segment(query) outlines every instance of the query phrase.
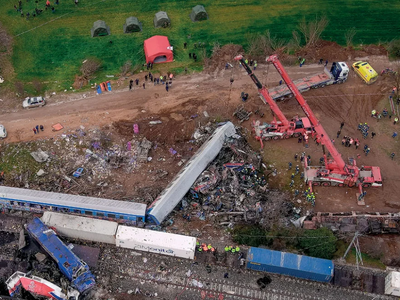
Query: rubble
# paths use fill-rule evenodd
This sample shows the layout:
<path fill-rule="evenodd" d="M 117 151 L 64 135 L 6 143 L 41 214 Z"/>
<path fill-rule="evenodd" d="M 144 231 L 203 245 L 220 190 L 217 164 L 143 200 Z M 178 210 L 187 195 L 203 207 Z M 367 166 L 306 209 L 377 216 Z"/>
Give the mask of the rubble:
<path fill-rule="evenodd" d="M 46 152 L 42 151 L 40 148 L 36 151 L 38 152 L 32 152 L 30 153 L 33 158 L 38 162 L 41 163 L 45 162 L 49 159 L 49 155 Z"/>
<path fill-rule="evenodd" d="M 289 216 L 291 208 L 286 195 L 280 192 L 268 189 L 267 179 L 262 170 L 262 163 L 260 155 L 253 151 L 244 139 L 238 135 L 240 139 L 232 139 L 226 143 L 215 160 L 199 176 L 181 202 L 181 208 L 188 221 L 187 215 L 203 220 L 209 219 L 220 225 L 230 227 L 239 222 L 258 223 L 268 227 L 277 222 L 285 226 L 290 224 Z"/>
<path fill-rule="evenodd" d="M 245 110 L 243 105 L 240 105 L 240 106 L 236 108 L 235 113 L 234 111 L 233 116 L 235 116 L 240 120 L 239 123 L 241 123 L 250 119 L 248 118 L 253 114 L 251 113 L 253 112 Z"/>

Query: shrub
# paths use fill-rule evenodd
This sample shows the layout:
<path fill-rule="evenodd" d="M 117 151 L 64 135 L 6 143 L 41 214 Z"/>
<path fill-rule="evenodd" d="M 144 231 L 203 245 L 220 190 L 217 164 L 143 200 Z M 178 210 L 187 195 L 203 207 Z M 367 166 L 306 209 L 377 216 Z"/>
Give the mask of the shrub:
<path fill-rule="evenodd" d="M 303 235 L 300 238 L 299 245 L 302 250 L 309 256 L 327 259 L 332 259 L 333 255 L 336 250 L 336 245 L 337 239 L 334 235 L 329 229 L 325 228 L 320 228 L 320 229 L 304 231 Z"/>

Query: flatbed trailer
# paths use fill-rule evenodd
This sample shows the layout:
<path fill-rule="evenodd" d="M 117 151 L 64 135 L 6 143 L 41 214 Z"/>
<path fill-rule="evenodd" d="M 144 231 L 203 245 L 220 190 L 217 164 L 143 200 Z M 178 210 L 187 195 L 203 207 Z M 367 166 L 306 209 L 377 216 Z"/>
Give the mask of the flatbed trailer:
<path fill-rule="evenodd" d="M 317 74 L 309 76 L 293 81 L 294 84 L 301 93 L 302 93 L 311 89 L 321 88 L 329 85 L 336 84 L 340 84 L 346 81 L 348 77 L 349 69 L 345 62 L 333 62 L 331 69 L 324 67 L 324 72 Z M 291 91 L 285 83 L 281 85 L 268 89 L 270 95 L 272 99 L 277 100 L 282 100 L 285 98 L 289 98 L 293 96 Z"/>

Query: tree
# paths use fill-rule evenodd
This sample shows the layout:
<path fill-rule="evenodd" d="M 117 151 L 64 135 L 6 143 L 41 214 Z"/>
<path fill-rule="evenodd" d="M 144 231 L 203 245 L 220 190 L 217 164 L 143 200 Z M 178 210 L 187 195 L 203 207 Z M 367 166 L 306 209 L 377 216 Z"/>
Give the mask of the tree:
<path fill-rule="evenodd" d="M 101 66 L 101 62 L 98 59 L 94 58 L 89 58 L 84 61 L 80 70 L 81 70 L 83 78 L 86 80 L 88 80 L 93 76 L 95 72 L 99 70 Z"/>
<path fill-rule="evenodd" d="M 298 26 L 298 29 L 302 34 L 305 40 L 306 46 L 306 47 L 314 45 L 319 40 L 322 33 L 325 29 L 327 26 L 329 22 L 326 17 L 322 17 L 319 19 L 316 17 L 315 21 L 311 21 L 307 22 L 304 18 Z"/>
<path fill-rule="evenodd" d="M 234 242 L 239 244 L 242 245 L 257 247 L 261 245 L 267 245 L 270 241 L 267 240 L 265 236 L 266 232 L 261 228 L 257 226 L 253 225 L 254 226 L 248 225 L 239 225 L 234 228 L 232 233 Z"/>
<path fill-rule="evenodd" d="M 388 48 L 389 55 L 394 58 L 400 58 L 400 39 L 395 39 L 397 40 L 393 40 L 389 43 Z"/>
<path fill-rule="evenodd" d="M 329 229 L 325 228 L 320 228 L 315 230 L 306 230 L 300 238 L 299 244 L 301 249 L 309 256 L 327 259 L 332 259 L 333 255 L 336 250 L 336 245 L 337 239 L 334 235 Z"/>
<path fill-rule="evenodd" d="M 351 47 L 353 43 L 353 39 L 355 35 L 357 32 L 355 28 L 353 27 L 351 28 L 347 30 L 346 29 L 345 35 L 346 43 L 346 47 L 349 48 Z"/>

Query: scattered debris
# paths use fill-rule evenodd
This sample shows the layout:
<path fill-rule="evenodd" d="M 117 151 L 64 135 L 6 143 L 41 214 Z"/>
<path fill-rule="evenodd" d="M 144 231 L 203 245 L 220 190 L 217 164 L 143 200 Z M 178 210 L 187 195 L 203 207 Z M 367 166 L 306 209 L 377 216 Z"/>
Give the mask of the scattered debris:
<path fill-rule="evenodd" d="M 36 152 L 32 152 L 30 153 L 33 158 L 38 162 L 41 163 L 45 162 L 49 159 L 49 155 L 45 152 L 43 151 L 39 148 Z"/>
<path fill-rule="evenodd" d="M 249 120 L 249 118 L 252 114 L 251 110 L 250 112 L 246 110 L 245 110 L 243 105 L 240 105 L 235 111 L 233 114 L 233 116 L 235 116 L 241 121 L 238 123 L 241 123 L 245 121 Z"/>

